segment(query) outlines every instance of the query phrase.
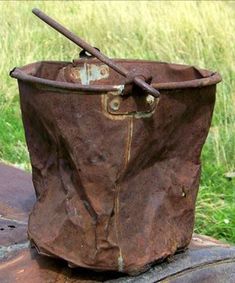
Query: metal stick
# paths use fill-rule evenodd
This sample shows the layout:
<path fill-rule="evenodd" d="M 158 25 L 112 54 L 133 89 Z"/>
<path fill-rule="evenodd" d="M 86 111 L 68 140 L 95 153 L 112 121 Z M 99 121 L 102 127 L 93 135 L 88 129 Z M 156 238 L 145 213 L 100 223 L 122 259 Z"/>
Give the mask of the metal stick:
<path fill-rule="evenodd" d="M 129 72 L 124 68 L 113 61 L 105 55 L 90 45 L 82 39 L 71 32 L 56 21 L 35 7 L 32 11 L 32 12 L 43 21 L 63 35 L 70 40 L 91 54 L 117 72 L 125 77 L 128 77 Z M 149 93 L 155 97 L 159 97 L 160 94 L 158 90 L 155 89 L 150 85 L 140 78 L 134 76 L 133 80 L 135 84 L 139 86 L 145 91 Z"/>

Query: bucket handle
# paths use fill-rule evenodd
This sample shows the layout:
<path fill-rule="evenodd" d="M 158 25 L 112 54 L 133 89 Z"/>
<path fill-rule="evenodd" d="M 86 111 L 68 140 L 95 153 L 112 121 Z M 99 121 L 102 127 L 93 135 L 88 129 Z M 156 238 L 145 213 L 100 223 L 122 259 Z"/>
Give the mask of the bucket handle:
<path fill-rule="evenodd" d="M 79 54 L 79 58 L 93 58 L 94 56 L 90 54 L 84 49 L 82 49 Z M 100 52 L 100 50 L 96 47 L 94 47 L 94 48 Z"/>
<path fill-rule="evenodd" d="M 77 36 L 66 28 L 44 13 L 35 7 L 32 12 L 43 21 L 49 25 L 60 33 L 73 42 L 98 59 L 123 76 L 127 79 L 123 93 L 126 94 L 130 92 L 128 89 L 128 85 L 135 83 L 136 85 L 140 87 L 146 92 L 157 98 L 160 96 L 160 92 L 147 83 L 151 80 L 149 77 L 147 79 L 144 75 L 136 74 L 134 71 L 130 72 L 121 66 L 116 63 L 98 50 L 93 47 L 82 39 Z"/>

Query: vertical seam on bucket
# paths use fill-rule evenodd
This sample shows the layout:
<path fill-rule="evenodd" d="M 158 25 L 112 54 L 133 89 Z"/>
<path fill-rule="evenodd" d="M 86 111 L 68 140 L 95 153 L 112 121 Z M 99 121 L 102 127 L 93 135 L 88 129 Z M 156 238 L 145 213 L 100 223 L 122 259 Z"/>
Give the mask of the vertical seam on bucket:
<path fill-rule="evenodd" d="M 119 217 L 120 205 L 119 200 L 120 190 L 121 188 L 119 184 L 116 185 L 115 200 L 115 204 L 114 202 L 115 210 L 115 224 L 116 236 L 118 244 L 119 249 L 118 264 L 118 269 L 121 273 L 122 272 L 124 268 L 124 264 L 122 252 L 120 245 L 120 240 L 119 233 L 120 235 L 119 222 Z M 127 136 L 127 140 L 124 157 L 124 165 L 122 170 L 121 170 L 117 179 L 121 179 L 120 178 L 125 171 L 130 160 L 131 154 L 131 146 L 133 134 L 133 117 L 130 117 L 128 120 Z"/>

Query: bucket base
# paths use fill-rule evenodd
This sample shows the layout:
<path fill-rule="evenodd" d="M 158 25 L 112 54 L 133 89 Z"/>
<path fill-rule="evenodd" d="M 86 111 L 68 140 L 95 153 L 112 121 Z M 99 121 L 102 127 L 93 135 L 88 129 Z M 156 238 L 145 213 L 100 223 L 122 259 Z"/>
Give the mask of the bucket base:
<path fill-rule="evenodd" d="M 70 283 L 111 282 L 115 283 L 128 282 L 147 282 L 149 283 L 166 281 L 171 283 L 210 282 L 216 283 L 223 282 L 235 282 L 235 247 L 229 246 L 209 237 L 200 235 L 194 235 L 189 247 L 186 251 L 173 256 L 165 262 L 153 266 L 146 272 L 134 277 L 112 272 L 97 272 L 80 268 L 69 268 L 67 263 L 59 259 L 51 258 L 39 255 L 35 249 L 30 247 L 27 237 L 27 227 L 28 215 L 35 201 L 34 191 L 31 179 L 31 175 L 20 170 L 6 165 L 0 164 L 0 254 L 0 282 L 11 283 L 16 281 L 20 283 L 31 282 L 36 283 L 53 282 Z"/>

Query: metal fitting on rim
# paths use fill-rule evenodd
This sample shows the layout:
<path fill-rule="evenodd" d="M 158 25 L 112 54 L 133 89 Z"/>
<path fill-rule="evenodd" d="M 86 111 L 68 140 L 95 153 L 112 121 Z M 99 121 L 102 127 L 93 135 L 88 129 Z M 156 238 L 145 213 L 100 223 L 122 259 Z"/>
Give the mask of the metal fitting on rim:
<path fill-rule="evenodd" d="M 150 84 L 152 80 L 152 76 L 148 73 L 147 75 L 146 70 L 144 75 L 142 72 L 134 70 L 133 70 L 128 73 L 128 74 L 125 81 L 125 87 L 124 85 L 123 95 L 128 95 L 132 93 L 133 89 L 134 82 L 137 78 L 142 81 L 148 83 L 146 84 Z"/>

